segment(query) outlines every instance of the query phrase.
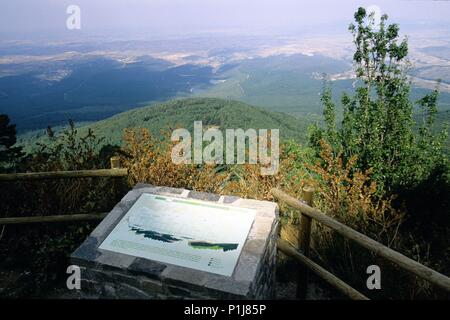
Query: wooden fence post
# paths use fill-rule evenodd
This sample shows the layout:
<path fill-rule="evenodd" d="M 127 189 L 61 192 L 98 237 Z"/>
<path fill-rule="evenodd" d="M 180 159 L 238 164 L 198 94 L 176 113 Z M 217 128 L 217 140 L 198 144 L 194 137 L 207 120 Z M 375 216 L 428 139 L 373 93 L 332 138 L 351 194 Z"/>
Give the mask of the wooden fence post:
<path fill-rule="evenodd" d="M 301 217 L 299 226 L 298 241 L 300 250 L 302 251 L 304 256 L 309 257 L 310 253 L 310 247 L 311 229 L 312 219 L 304 214 L 300 213 Z M 299 272 L 297 286 L 297 298 L 302 299 L 306 299 L 307 288 L 308 284 L 308 270 L 305 266 L 301 266 Z M 313 205 L 313 201 L 314 189 L 310 187 L 303 187 L 303 201 L 308 205 L 312 207 Z"/>
<path fill-rule="evenodd" d="M 120 184 L 121 180 L 117 179 L 112 179 L 111 185 L 112 183 L 112 188 L 111 190 L 114 198 L 117 198 L 117 196 L 120 192 Z M 116 170 L 121 168 L 120 157 L 118 156 L 114 156 L 110 158 L 110 161 L 111 169 Z"/>
<path fill-rule="evenodd" d="M 120 161 L 120 157 L 116 156 L 114 156 L 110 158 L 111 169 L 119 169 L 121 168 Z"/>

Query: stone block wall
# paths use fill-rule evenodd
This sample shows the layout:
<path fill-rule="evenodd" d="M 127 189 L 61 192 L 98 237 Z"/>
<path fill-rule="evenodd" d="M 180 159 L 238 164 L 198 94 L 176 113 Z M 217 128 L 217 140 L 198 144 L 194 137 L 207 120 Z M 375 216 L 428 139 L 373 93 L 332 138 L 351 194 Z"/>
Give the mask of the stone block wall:
<path fill-rule="evenodd" d="M 139 184 L 122 199 L 75 252 L 71 256 L 72 264 L 78 265 L 81 270 L 81 297 L 88 298 L 155 299 L 266 299 L 275 298 L 276 243 L 279 229 L 278 208 L 274 202 L 252 200 L 229 196 L 223 196 L 174 188 L 160 187 L 143 184 Z M 109 251 L 98 248 L 103 241 L 139 197 L 143 193 L 149 193 L 208 201 L 246 208 L 255 209 L 256 215 L 234 271 L 231 277 L 211 273 Z"/>

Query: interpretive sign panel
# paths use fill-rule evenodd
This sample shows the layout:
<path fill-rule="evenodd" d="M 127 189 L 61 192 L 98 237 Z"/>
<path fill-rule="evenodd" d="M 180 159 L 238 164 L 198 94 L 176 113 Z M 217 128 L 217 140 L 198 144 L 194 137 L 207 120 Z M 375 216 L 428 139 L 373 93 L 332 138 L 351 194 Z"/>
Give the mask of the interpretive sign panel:
<path fill-rule="evenodd" d="M 134 256 L 223 275 L 231 276 L 235 267 L 256 214 L 255 210 L 226 205 L 191 199 L 184 199 L 175 197 L 144 193 L 140 197 L 101 244 L 99 249 L 112 251 Z"/>

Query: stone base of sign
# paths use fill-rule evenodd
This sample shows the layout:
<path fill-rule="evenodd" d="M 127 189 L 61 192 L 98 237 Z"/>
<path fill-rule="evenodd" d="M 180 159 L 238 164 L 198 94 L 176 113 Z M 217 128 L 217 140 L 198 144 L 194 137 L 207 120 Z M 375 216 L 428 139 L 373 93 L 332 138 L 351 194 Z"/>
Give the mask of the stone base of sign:
<path fill-rule="evenodd" d="M 147 184 L 138 184 L 112 210 L 84 242 L 71 256 L 72 264 L 80 266 L 81 272 L 81 298 L 160 299 L 268 299 L 275 298 L 276 243 L 279 229 L 278 208 L 274 202 L 252 200 L 231 196 L 223 196 L 174 188 L 152 186 Z M 143 193 L 159 194 L 168 196 L 203 200 L 256 210 L 256 216 L 232 276 L 230 277 L 178 266 L 100 249 L 98 247 L 139 197 Z"/>

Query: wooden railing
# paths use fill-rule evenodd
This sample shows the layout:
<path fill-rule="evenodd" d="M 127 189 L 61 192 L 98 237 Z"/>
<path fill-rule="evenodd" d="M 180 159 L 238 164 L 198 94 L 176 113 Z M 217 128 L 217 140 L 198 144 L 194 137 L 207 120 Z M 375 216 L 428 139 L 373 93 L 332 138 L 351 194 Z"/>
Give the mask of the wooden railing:
<path fill-rule="evenodd" d="M 283 239 L 279 239 L 278 244 L 278 249 L 288 255 L 294 258 L 310 270 L 348 296 L 353 299 L 366 299 L 368 298 L 342 281 L 311 260 L 309 258 L 309 248 L 311 224 L 313 220 L 319 222 L 335 231 L 346 238 L 352 240 L 365 248 L 397 265 L 403 269 L 427 281 L 440 288 L 450 292 L 450 278 L 399 253 L 341 223 L 312 207 L 313 190 L 309 189 L 304 189 L 304 198 L 305 202 L 300 201 L 290 196 L 278 189 L 272 189 L 271 193 L 276 198 L 294 208 L 299 210 L 302 216 L 300 226 L 299 235 L 300 251 L 299 251 Z M 306 288 L 307 272 L 305 268 L 300 273 L 297 292 L 300 298 L 304 298 Z"/>
<path fill-rule="evenodd" d="M 112 177 L 124 177 L 128 176 L 128 170 L 125 168 L 121 168 L 119 157 L 113 157 L 110 159 L 111 169 L 82 170 L 74 171 L 41 172 L 5 174 L 0 174 L 0 182 L 5 181 L 30 180 L 63 179 L 72 178 Z M 56 215 L 36 216 L 14 217 L 0 218 L 0 225 L 22 224 L 37 223 L 64 222 L 95 220 L 103 219 L 107 213 L 90 213 L 88 214 L 62 214 Z"/>
<path fill-rule="evenodd" d="M 82 170 L 68 171 L 40 172 L 24 173 L 0 174 L 0 181 L 32 180 L 56 179 L 77 178 L 104 177 L 122 177 L 128 175 L 128 169 L 120 167 L 120 159 L 117 157 L 111 157 L 110 161 L 111 169 Z"/>
<path fill-rule="evenodd" d="M 37 223 L 65 222 L 83 221 L 94 220 L 100 220 L 104 218 L 108 213 L 90 213 L 88 214 L 75 214 L 67 215 L 67 214 L 39 216 L 15 217 L 0 218 L 0 225 L 24 224 Z"/>
<path fill-rule="evenodd" d="M 32 180 L 56 179 L 79 178 L 102 177 L 122 177 L 128 175 L 127 169 L 98 169 L 96 170 L 88 170 L 68 171 L 46 172 L 21 173 L 9 174 L 0 174 L 0 181 Z"/>
<path fill-rule="evenodd" d="M 298 277 L 297 294 L 298 298 L 305 298 L 309 271 L 313 272 L 328 283 L 350 298 L 358 300 L 368 300 L 367 297 L 313 261 L 309 258 L 311 231 L 311 225 L 314 220 L 334 230 L 346 238 L 354 241 L 363 247 L 388 260 L 406 270 L 444 290 L 450 292 L 450 278 L 407 257 L 387 247 L 326 215 L 313 207 L 313 197 L 314 193 L 313 189 L 304 188 L 303 193 L 303 201 L 298 200 L 278 189 L 272 189 L 271 194 L 279 200 L 300 211 L 301 217 L 299 227 L 299 250 L 283 239 L 278 240 L 277 247 L 280 251 L 293 258 L 302 264 Z M 7 174 L 0 174 L 0 181 L 55 179 L 101 177 L 124 177 L 128 175 L 128 170 L 120 167 L 120 160 L 116 157 L 111 157 L 111 169 L 50 172 Z M 91 213 L 89 214 L 82 214 L 42 216 L 16 217 L 0 218 L 0 225 L 32 223 L 67 222 L 90 220 L 102 220 L 108 213 Z"/>

